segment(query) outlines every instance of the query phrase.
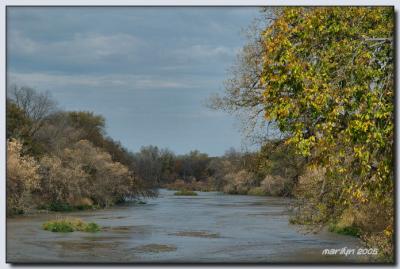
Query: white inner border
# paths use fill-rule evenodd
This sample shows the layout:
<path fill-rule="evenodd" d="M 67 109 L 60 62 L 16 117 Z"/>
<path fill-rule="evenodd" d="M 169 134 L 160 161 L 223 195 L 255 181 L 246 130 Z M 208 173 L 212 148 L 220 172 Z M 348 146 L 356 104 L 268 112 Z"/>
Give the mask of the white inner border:
<path fill-rule="evenodd" d="M 6 212 L 5 211 L 5 191 L 6 187 L 5 180 L 6 161 L 5 156 L 5 79 L 6 70 L 5 61 L 6 56 L 5 21 L 6 5 L 20 5 L 39 6 L 43 5 L 56 6 L 67 6 L 72 5 L 81 6 L 100 5 L 105 6 L 109 5 L 116 6 L 120 5 L 123 6 L 181 6 L 179 5 L 188 6 L 282 6 L 325 5 L 329 6 L 340 5 L 357 5 L 361 6 L 376 5 L 386 5 L 395 7 L 396 19 L 396 36 L 397 40 L 396 45 L 396 85 L 399 85 L 399 78 L 398 74 L 399 66 L 399 20 L 398 13 L 400 6 L 400 1 L 390 0 L 361 0 L 357 1 L 353 0 L 344 1 L 338 0 L 304 0 L 290 1 L 286 0 L 274 1 L 270 1 L 252 0 L 248 1 L 238 0 L 232 0 L 228 1 L 224 0 L 190 0 L 186 1 L 180 0 L 171 1 L 161 0 L 130 0 L 116 0 L 112 1 L 100 0 L 42 0 L 38 1 L 28 0 L 4 0 L 0 2 L 1 9 L 0 12 L 0 53 L 1 57 L 0 74 L 0 174 L 0 188 L 2 191 L 0 202 L 0 214 L 1 218 L 0 225 L 1 229 L 0 236 L 0 268 L 11 268 L 11 265 L 5 263 L 6 244 L 5 223 Z M 396 241 L 398 241 L 399 227 L 399 219 L 397 214 Z M 399 184 L 396 177 L 396 196 L 398 196 Z M 397 113 L 395 125 L 399 127 L 399 115 Z M 396 102 L 397 112 L 399 109 L 399 98 L 396 97 Z M 93 267 L 94 268 L 99 266 L 73 266 L 76 268 Z M 396 174 L 399 175 L 399 166 L 395 163 Z M 399 142 L 396 143 L 396 154 L 399 149 Z M 24 266 L 24 268 L 39 268 L 32 266 Z M 399 247 L 397 247 L 397 258 L 399 258 Z M 118 268 L 118 266 L 107 266 L 107 268 Z M 162 266 L 150 266 L 153 268 L 162 268 Z M 268 266 L 276 268 L 284 268 L 281 266 Z M 341 266 L 340 268 L 349 268 L 352 266 Z M 134 266 L 137 267 L 149 268 L 149 266 Z M 67 268 L 68 266 L 57 266 L 59 268 Z M 398 96 L 398 92 L 396 88 L 396 96 Z M 240 266 L 249 268 L 252 266 Z M 398 132 L 395 138 L 398 139 Z M 49 268 L 56 266 L 46 266 Z M 336 267 L 329 266 L 331 269 Z M 212 268 L 217 266 L 208 266 Z M 378 266 L 368 267 L 372 268 Z"/>

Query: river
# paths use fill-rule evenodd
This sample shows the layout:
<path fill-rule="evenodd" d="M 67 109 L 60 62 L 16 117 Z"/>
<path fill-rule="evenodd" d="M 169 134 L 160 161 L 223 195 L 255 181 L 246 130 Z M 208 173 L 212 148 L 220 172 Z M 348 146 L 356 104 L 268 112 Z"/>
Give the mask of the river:
<path fill-rule="evenodd" d="M 193 263 L 288 263 L 361 262 L 366 261 L 365 257 L 354 255 L 322 255 L 323 249 L 338 249 L 344 247 L 357 249 L 361 246 L 359 241 L 353 237 L 340 235 L 324 231 L 316 234 L 302 232 L 300 227 L 288 223 L 287 199 L 276 197 L 263 197 L 221 194 L 216 192 L 199 192 L 199 196 L 173 196 L 174 191 L 160 190 L 159 198 L 147 200 L 147 204 L 127 205 L 101 210 L 95 210 L 66 213 L 55 213 L 7 218 L 7 261 L 14 263 L 48 262 L 52 263 L 67 262 L 71 263 L 102 262 L 110 263 L 115 262 L 125 263 L 129 262 L 146 263 L 150 262 Z M 75 232 L 71 233 L 54 233 L 46 231 L 41 228 L 42 223 L 59 215 L 78 217 L 85 221 L 98 223 L 104 229 L 96 233 Z"/>

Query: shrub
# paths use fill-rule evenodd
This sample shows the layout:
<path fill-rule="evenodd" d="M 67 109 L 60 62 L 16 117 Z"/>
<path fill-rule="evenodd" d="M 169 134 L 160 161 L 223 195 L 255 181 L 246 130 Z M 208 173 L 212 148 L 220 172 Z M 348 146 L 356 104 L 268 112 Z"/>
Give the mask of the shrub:
<path fill-rule="evenodd" d="M 353 236 L 358 237 L 361 235 L 361 232 L 359 228 L 352 226 L 348 226 L 342 227 L 336 224 L 333 224 L 333 223 L 329 225 L 329 230 L 330 232 L 334 232 L 340 234 Z"/>
<path fill-rule="evenodd" d="M 89 232 L 95 232 L 100 231 L 100 228 L 98 224 L 94 223 L 88 223 L 84 228 L 84 230 L 82 231 Z"/>
<path fill-rule="evenodd" d="M 247 194 L 250 195 L 259 196 L 263 196 L 267 195 L 267 194 L 263 188 L 261 187 L 254 187 L 249 190 Z"/>
<path fill-rule="evenodd" d="M 185 189 L 183 188 L 187 189 L 188 186 L 187 185 L 183 180 L 179 179 L 176 180 L 172 183 L 167 184 L 165 185 L 168 190 L 174 190 Z"/>
<path fill-rule="evenodd" d="M 214 189 L 212 186 L 211 182 L 207 181 L 199 181 L 193 180 L 189 182 L 186 182 L 182 180 L 176 180 L 175 182 L 171 183 L 165 185 L 166 188 L 170 190 L 183 190 L 181 189 L 196 191 L 200 191 L 204 192 L 213 191 Z"/>
<path fill-rule="evenodd" d="M 118 162 L 113 162 L 110 154 L 99 148 L 94 147 L 89 141 L 81 140 L 75 144 L 70 148 L 64 150 L 63 159 L 72 166 L 79 166 L 86 173 L 87 177 L 81 184 L 79 189 L 82 197 L 90 197 L 93 202 L 99 206 L 106 207 L 113 205 L 119 201 L 136 196 L 141 194 L 139 182 L 133 178 L 132 174 L 127 167 Z"/>
<path fill-rule="evenodd" d="M 48 210 L 59 212 L 64 212 L 73 211 L 73 207 L 66 203 L 60 203 L 54 202 L 56 203 L 52 203 L 48 206 Z"/>
<path fill-rule="evenodd" d="M 64 219 L 59 219 L 51 221 L 49 221 L 43 224 L 43 229 L 48 231 L 55 232 L 71 232 L 75 231 L 90 232 L 95 232 L 100 231 L 100 227 L 95 223 L 86 223 L 81 220 L 82 219 L 74 218 L 62 218 Z"/>
<path fill-rule="evenodd" d="M 264 192 L 270 195 L 275 196 L 283 195 L 284 194 L 286 189 L 288 189 L 291 184 L 291 180 L 290 179 L 279 176 L 277 176 L 267 175 L 264 179 L 260 184 L 260 186 Z"/>
<path fill-rule="evenodd" d="M 87 205 L 83 204 L 73 205 L 66 203 L 53 202 L 49 204 L 43 204 L 37 207 L 37 209 L 47 210 L 57 212 L 70 212 L 78 210 L 83 210 L 94 209 L 99 208 L 93 205 Z"/>
<path fill-rule="evenodd" d="M 371 233 L 367 233 L 361 236 L 362 240 L 366 243 L 367 247 L 374 248 L 378 248 L 378 254 L 376 258 L 379 262 L 393 262 L 394 256 L 393 245 L 394 247 L 394 241 L 393 232 L 389 226 L 387 230 L 386 228 L 383 232 Z"/>
<path fill-rule="evenodd" d="M 49 209 L 55 211 L 71 211 L 70 206 L 71 208 L 70 202 L 77 200 L 82 198 L 82 190 L 81 190 L 88 178 L 88 174 L 82 169 L 80 165 L 74 163 L 69 160 L 66 160 L 61 154 L 61 157 L 53 156 L 46 156 L 40 159 L 40 169 L 39 169 L 41 178 L 38 192 L 40 195 L 41 202 L 47 204 Z"/>
<path fill-rule="evenodd" d="M 224 191 L 225 193 L 234 194 L 247 194 L 247 193 L 250 189 L 251 188 L 256 186 L 257 182 L 254 174 L 249 172 L 245 170 L 241 170 L 236 173 L 230 173 L 225 176 L 224 179 L 227 183 L 224 187 Z"/>
<path fill-rule="evenodd" d="M 7 189 L 7 214 L 10 215 L 23 213 L 26 209 L 30 207 L 30 192 L 37 188 L 39 179 L 37 162 L 31 157 L 23 154 L 23 150 L 22 143 L 14 138 L 7 141 L 7 181 L 6 185 Z"/>
<path fill-rule="evenodd" d="M 40 164 L 40 171 L 41 179 L 38 193 L 40 194 L 41 202 L 47 204 L 49 209 L 55 211 L 70 211 L 71 208 L 76 209 L 93 208 L 93 206 L 107 207 L 129 198 L 142 194 L 139 190 L 141 186 L 138 181 L 134 179 L 131 173 L 127 167 L 118 162 L 113 161 L 110 154 L 99 148 L 94 147 L 89 141 L 82 140 L 65 149 L 57 156 L 46 156 L 41 159 Z"/>

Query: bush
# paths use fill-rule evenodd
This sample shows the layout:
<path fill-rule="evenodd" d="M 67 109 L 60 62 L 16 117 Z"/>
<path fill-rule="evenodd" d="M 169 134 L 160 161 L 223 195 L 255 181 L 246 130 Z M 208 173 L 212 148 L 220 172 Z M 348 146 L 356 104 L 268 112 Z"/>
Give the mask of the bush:
<path fill-rule="evenodd" d="M 71 224 L 64 222 L 59 221 L 55 221 L 53 222 L 48 222 L 44 224 L 43 225 L 43 229 L 46 230 L 53 232 L 73 232 L 74 230 L 73 226 Z"/>
<path fill-rule="evenodd" d="M 236 173 L 230 173 L 225 176 L 224 179 L 227 183 L 224 187 L 224 191 L 225 193 L 234 194 L 247 194 L 249 190 L 257 185 L 257 182 L 254 174 L 249 172 L 245 170 L 241 170 Z"/>
<path fill-rule="evenodd" d="M 179 191 L 174 193 L 174 195 L 181 196 L 197 196 L 198 194 L 196 192 L 188 190 L 181 190 Z"/>
<path fill-rule="evenodd" d="M 169 190 L 177 190 L 185 188 L 186 186 L 185 182 L 182 180 L 176 179 L 178 180 L 176 180 L 172 183 L 165 184 L 165 187 Z"/>
<path fill-rule="evenodd" d="M 22 142 L 12 139 L 7 141 L 7 180 L 6 184 L 7 190 L 7 215 L 20 214 L 31 206 L 30 195 L 31 191 L 37 188 L 39 180 L 38 169 L 38 163 L 31 157 L 23 154 Z"/>
<path fill-rule="evenodd" d="M 85 227 L 83 231 L 88 232 L 95 232 L 100 231 L 100 228 L 98 224 L 94 223 L 88 223 Z"/>
<path fill-rule="evenodd" d="M 186 182 L 182 180 L 176 180 L 175 182 L 167 184 L 165 184 L 165 187 L 170 190 L 180 190 L 185 189 L 183 190 L 200 191 L 205 192 L 212 191 L 215 189 L 211 187 L 211 182 L 205 181 L 199 181 L 193 180 L 189 182 Z"/>
<path fill-rule="evenodd" d="M 274 196 L 278 196 L 282 195 L 287 191 L 285 190 L 289 189 L 292 184 L 291 180 L 280 176 L 277 176 L 267 175 L 264 179 L 260 184 L 260 186 L 264 192 L 270 195 Z"/>
<path fill-rule="evenodd" d="M 55 202 L 54 203 L 46 204 L 38 206 L 37 209 L 46 210 L 57 212 L 70 212 L 80 210 L 84 210 L 94 209 L 99 208 L 93 205 L 87 205 L 83 204 L 73 205 L 67 203 L 63 203 Z"/>
<path fill-rule="evenodd" d="M 352 226 L 348 226 L 342 227 L 339 225 L 331 223 L 329 226 L 329 231 L 344 235 L 348 235 L 358 237 L 360 237 L 361 234 L 361 230 L 357 227 Z"/>
<path fill-rule="evenodd" d="M 264 189 L 261 187 L 255 187 L 251 189 L 250 189 L 247 194 L 249 195 L 260 196 L 264 196 L 268 194 L 269 193 L 266 193 Z"/>
<path fill-rule="evenodd" d="M 81 189 L 84 184 L 88 180 L 88 176 L 80 165 L 74 163 L 70 160 L 65 159 L 63 155 L 59 156 L 45 156 L 41 158 L 39 171 L 41 176 L 40 185 L 38 189 L 38 193 L 40 196 L 40 201 L 45 204 L 48 204 L 49 209 L 55 211 L 71 211 L 70 206 L 70 201 L 81 199 L 82 192 Z"/>
<path fill-rule="evenodd" d="M 132 174 L 127 167 L 118 162 L 113 162 L 110 154 L 99 148 L 94 147 L 93 144 L 86 140 L 81 140 L 75 144 L 70 148 L 64 150 L 64 154 L 63 159 L 71 164 L 71 166 L 79 166 L 87 174 L 86 179 L 80 183 L 79 190 L 82 198 L 89 197 L 97 205 L 104 207 L 111 206 L 126 198 L 131 198 L 141 194 L 139 190 L 140 186 L 139 182 L 133 178 Z"/>
<path fill-rule="evenodd" d="M 142 194 L 139 190 L 141 186 L 138 181 L 133 178 L 132 174 L 127 167 L 118 162 L 113 162 L 110 154 L 99 148 L 94 147 L 89 141 L 82 140 L 65 149 L 57 156 L 46 156 L 41 159 L 40 164 L 40 171 L 41 179 L 38 192 L 42 203 L 48 204 L 49 209 L 55 211 L 71 211 L 71 207 L 75 209 L 94 208 L 92 206 L 107 207 L 129 198 Z"/>
<path fill-rule="evenodd" d="M 54 202 L 56 203 L 52 203 L 48 206 L 48 210 L 59 212 L 66 212 L 73 211 L 73 207 L 66 203 L 60 203 Z"/>
<path fill-rule="evenodd" d="M 74 218 L 63 218 L 65 219 L 61 219 L 50 221 L 49 221 L 43 224 L 43 229 L 48 231 L 55 232 L 71 232 L 75 231 L 90 232 L 95 232 L 100 231 L 100 227 L 95 223 L 86 223 L 81 220 L 82 219 Z"/>

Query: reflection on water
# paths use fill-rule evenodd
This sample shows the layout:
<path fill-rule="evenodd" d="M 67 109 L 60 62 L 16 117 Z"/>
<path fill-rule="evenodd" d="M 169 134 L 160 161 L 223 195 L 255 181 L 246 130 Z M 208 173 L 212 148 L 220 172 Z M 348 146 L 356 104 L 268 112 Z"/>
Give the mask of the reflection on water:
<path fill-rule="evenodd" d="M 262 262 L 284 263 L 303 262 L 361 262 L 367 259 L 356 256 L 321 256 L 322 250 L 328 248 L 359 248 L 360 244 L 357 239 L 326 232 L 315 234 L 305 234 L 300 232 L 297 226 L 288 224 L 287 200 L 282 198 L 225 195 L 212 192 L 189 197 L 173 196 L 173 191 L 161 190 L 159 198 L 150 200 L 144 205 L 122 206 L 104 210 L 75 212 L 62 214 L 81 218 L 85 221 L 95 222 L 104 227 L 102 231 L 94 234 L 78 232 L 68 233 L 52 233 L 41 229 L 42 223 L 61 214 L 49 214 L 8 218 L 7 223 L 7 262 L 163 262 L 249 262 L 253 263 Z"/>

